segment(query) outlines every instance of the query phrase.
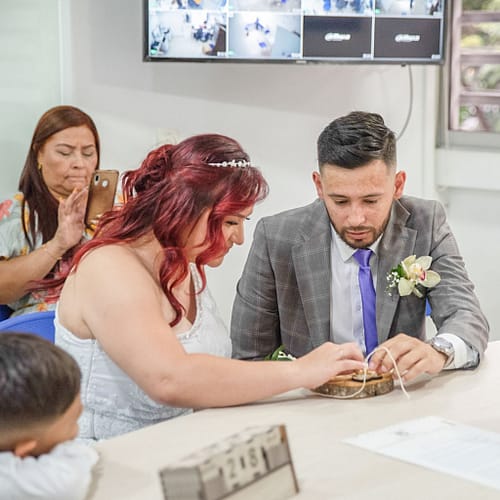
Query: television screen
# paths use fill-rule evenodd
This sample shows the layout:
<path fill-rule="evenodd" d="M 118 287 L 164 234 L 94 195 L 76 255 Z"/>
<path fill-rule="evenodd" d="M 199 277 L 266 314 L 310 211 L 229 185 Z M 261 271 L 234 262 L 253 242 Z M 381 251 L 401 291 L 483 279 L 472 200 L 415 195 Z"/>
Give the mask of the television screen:
<path fill-rule="evenodd" d="M 445 0 L 144 0 L 145 36 L 145 60 L 209 61 L 288 62 L 302 63 L 314 62 L 442 63 L 444 56 L 444 40 Z"/>

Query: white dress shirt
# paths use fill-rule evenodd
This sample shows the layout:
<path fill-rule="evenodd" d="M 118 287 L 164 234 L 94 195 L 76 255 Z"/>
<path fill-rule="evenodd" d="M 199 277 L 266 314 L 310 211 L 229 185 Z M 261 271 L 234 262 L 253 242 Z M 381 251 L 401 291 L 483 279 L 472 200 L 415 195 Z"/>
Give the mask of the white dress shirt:
<path fill-rule="evenodd" d="M 366 356 L 363 321 L 361 296 L 358 278 L 359 265 L 353 256 L 357 249 L 351 247 L 345 243 L 331 226 L 332 237 L 331 250 L 331 297 L 332 303 L 330 308 L 331 340 L 337 344 L 356 341 Z M 373 252 L 370 262 L 374 284 L 376 283 L 377 257 L 377 250 L 380 238 L 369 247 Z"/>

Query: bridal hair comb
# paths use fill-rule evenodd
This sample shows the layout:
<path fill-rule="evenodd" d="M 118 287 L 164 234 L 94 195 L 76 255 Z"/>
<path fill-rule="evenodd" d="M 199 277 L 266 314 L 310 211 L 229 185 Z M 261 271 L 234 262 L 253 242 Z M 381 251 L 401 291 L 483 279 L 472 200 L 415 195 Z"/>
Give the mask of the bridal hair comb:
<path fill-rule="evenodd" d="M 226 161 L 215 163 L 208 163 L 209 166 L 220 167 L 235 167 L 244 168 L 252 166 L 250 162 L 246 160 L 234 160 L 234 159 L 230 161 Z"/>

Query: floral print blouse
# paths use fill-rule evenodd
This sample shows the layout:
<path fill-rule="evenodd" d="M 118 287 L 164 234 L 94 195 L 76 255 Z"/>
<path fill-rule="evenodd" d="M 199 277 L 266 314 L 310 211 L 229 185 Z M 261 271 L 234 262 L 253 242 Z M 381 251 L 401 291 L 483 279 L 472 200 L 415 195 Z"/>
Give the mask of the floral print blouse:
<path fill-rule="evenodd" d="M 25 237 L 22 226 L 22 208 L 23 194 L 19 192 L 10 197 L 0 203 L 0 260 L 6 260 L 21 256 L 27 255 L 30 251 L 29 245 Z M 30 293 L 7 305 L 14 311 L 12 316 L 33 312 L 37 312 L 55 309 L 55 304 L 57 300 L 57 294 L 50 290 L 44 290 Z M 69 262 L 60 261 L 56 264 L 55 277 L 68 270 Z M 38 235 L 34 247 L 39 248 L 43 244 L 41 235 Z M 26 226 L 29 227 L 29 211 L 26 210 L 24 216 L 26 222 Z M 90 239 L 91 235 L 88 229 L 83 235 L 83 239 Z"/>

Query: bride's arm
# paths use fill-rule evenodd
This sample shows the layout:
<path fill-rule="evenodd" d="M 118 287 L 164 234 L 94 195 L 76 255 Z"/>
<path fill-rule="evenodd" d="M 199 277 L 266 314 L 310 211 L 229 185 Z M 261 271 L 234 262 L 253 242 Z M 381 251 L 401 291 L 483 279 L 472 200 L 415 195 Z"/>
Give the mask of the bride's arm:
<path fill-rule="evenodd" d="M 223 358 L 205 354 L 187 354 L 166 319 L 162 303 L 165 299 L 149 272 L 128 250 L 118 247 L 106 247 L 92 252 L 80 262 L 78 270 L 72 285 L 73 293 L 63 294 L 60 315 L 62 319 L 65 312 L 62 308 L 71 310 L 72 315 L 77 314 L 113 361 L 133 379 L 153 400 L 170 405 L 185 407 L 203 407 L 236 405 L 268 397 L 286 391 L 301 387 L 316 387 L 342 371 L 349 371 L 362 368 L 362 354 L 354 344 L 337 345 L 326 343 L 302 358 L 294 362 L 244 361 Z"/>

